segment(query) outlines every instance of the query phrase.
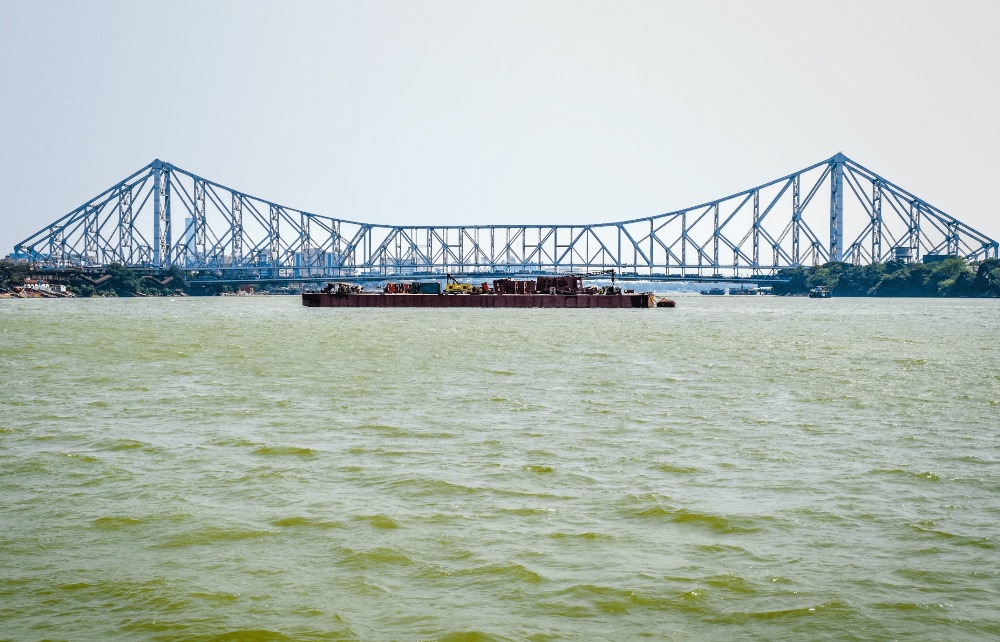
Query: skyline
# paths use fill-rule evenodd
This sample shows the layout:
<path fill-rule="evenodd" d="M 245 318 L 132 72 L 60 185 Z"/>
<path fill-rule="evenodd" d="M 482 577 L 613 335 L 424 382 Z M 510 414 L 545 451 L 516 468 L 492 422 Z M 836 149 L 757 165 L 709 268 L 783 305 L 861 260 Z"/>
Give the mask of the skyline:
<path fill-rule="evenodd" d="M 541 3 L 344 3 L 182 2 L 162 16 L 151 3 L 29 3 L 0 1 L 0 80 L 7 89 L 0 104 L 0 174 L 0 254 L 156 157 L 238 190 L 315 214 L 374 223 L 409 225 L 546 224 L 610 222 L 678 210 L 753 187 L 841 152 L 988 236 L 1000 236 L 986 186 L 1000 163 L 991 153 L 1000 139 L 993 118 L 1000 55 L 989 44 L 1000 32 L 1000 9 L 984 2 L 844 4 L 839 13 L 785 2 L 677 4 Z"/>

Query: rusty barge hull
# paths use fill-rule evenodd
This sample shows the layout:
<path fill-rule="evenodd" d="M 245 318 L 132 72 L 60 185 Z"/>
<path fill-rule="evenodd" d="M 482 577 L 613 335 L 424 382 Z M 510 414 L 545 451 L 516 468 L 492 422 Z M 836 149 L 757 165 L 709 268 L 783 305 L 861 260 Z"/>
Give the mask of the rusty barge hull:
<path fill-rule="evenodd" d="M 382 308 L 651 308 L 655 306 L 655 298 L 648 294 L 627 294 L 605 295 L 576 294 L 407 294 L 305 292 L 302 296 L 303 305 L 307 307 Z"/>

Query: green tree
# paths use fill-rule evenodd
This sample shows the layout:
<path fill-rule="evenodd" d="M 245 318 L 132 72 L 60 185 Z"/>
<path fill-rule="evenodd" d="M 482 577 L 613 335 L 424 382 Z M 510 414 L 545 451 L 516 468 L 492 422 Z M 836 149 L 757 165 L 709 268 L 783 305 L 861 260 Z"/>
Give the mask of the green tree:
<path fill-rule="evenodd" d="M 808 290 L 807 284 L 808 272 L 804 267 L 780 269 L 777 276 L 788 281 L 775 283 L 773 287 L 773 292 L 778 295 L 801 294 Z"/>
<path fill-rule="evenodd" d="M 0 291 L 10 290 L 14 288 L 23 285 L 26 278 L 30 275 L 31 269 L 28 264 L 6 260 L 0 260 Z"/>
<path fill-rule="evenodd" d="M 78 297 L 92 297 L 98 292 L 92 285 L 81 280 L 74 280 L 69 286 L 69 290 Z"/>
<path fill-rule="evenodd" d="M 778 276 L 785 278 L 788 282 L 776 284 L 774 290 L 776 294 L 804 294 L 812 287 L 823 286 L 832 288 L 838 296 L 884 296 L 907 297 L 972 296 L 1000 296 L 1000 260 L 992 259 L 983 262 L 974 273 L 962 258 L 954 257 L 931 263 L 908 263 L 897 261 L 859 266 L 836 262 L 832 262 L 812 268 L 794 268 L 779 271 Z"/>
<path fill-rule="evenodd" d="M 106 267 L 106 273 L 111 276 L 110 280 L 100 286 L 101 290 L 110 291 L 114 292 L 117 296 L 128 297 L 136 296 L 139 293 L 145 293 L 141 279 L 136 273 L 119 264 L 112 264 Z"/>
<path fill-rule="evenodd" d="M 987 259 L 979 264 L 974 281 L 973 282 L 971 288 L 974 293 L 983 296 L 1000 297 L 1000 259 Z"/>
<path fill-rule="evenodd" d="M 972 279 L 972 273 L 963 259 L 954 257 L 930 265 L 924 281 L 926 296 L 960 296 L 968 293 L 962 291 L 962 284 Z"/>

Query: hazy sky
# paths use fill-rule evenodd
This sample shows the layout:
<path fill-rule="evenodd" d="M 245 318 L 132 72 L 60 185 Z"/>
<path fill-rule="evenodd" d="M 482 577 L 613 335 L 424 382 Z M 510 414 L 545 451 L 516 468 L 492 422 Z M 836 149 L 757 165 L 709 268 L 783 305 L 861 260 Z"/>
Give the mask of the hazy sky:
<path fill-rule="evenodd" d="M 1000 173 L 1000 1 L 905 1 L 473 1 L 94 1 L 0 0 L 0 253 L 157 157 L 242 191 L 310 212 L 372 222 L 416 224 L 592 223 L 656 214 L 722 197 L 841 152 L 994 238 L 1000 238 L 993 188 Z"/>

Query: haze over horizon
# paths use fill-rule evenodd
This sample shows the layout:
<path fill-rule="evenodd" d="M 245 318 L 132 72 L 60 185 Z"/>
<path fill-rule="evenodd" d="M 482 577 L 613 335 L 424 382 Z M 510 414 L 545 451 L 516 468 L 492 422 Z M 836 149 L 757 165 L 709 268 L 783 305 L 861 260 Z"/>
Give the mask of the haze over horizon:
<path fill-rule="evenodd" d="M 1000 169 L 1000 129 L 995 125 L 1000 59 L 1000 4 L 989 2 L 843 2 L 836 5 L 780 1 L 638 2 L 264 2 L 69 2 L 0 0 L 0 253 L 156 158 L 251 194 L 317 214 L 388 224 L 598 223 L 667 212 L 730 194 L 781 176 L 841 152 L 989 236 L 1000 237 L 988 187 Z"/>

